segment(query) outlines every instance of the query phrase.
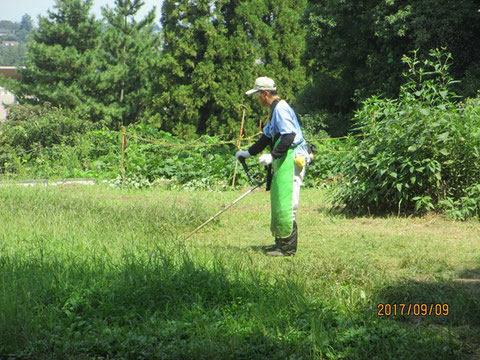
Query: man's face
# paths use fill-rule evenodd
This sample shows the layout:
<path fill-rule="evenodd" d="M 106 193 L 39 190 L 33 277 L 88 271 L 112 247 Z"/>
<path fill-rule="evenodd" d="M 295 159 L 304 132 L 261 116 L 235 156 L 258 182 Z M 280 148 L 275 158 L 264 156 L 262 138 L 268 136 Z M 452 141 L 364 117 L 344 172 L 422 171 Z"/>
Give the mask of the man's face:
<path fill-rule="evenodd" d="M 267 97 L 268 93 L 267 91 L 259 91 L 257 94 L 258 98 L 257 98 L 260 105 L 264 107 L 268 107 Z"/>

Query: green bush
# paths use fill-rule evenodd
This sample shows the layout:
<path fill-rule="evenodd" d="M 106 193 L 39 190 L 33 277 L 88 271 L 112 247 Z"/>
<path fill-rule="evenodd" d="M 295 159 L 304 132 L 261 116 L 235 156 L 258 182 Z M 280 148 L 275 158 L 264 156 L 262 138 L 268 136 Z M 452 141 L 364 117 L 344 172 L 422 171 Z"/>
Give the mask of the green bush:
<path fill-rule="evenodd" d="M 127 127 L 127 143 L 122 170 L 121 165 L 121 132 L 104 129 L 93 129 L 80 120 L 71 113 L 48 107 L 32 106 L 19 106 L 12 109 L 11 120 L 0 127 L 0 174 L 24 178 L 58 178 L 89 177 L 112 180 L 112 185 L 126 187 L 146 187 L 162 184 L 190 189 L 225 189 L 231 186 L 236 161 L 234 155 L 237 149 L 234 143 L 218 136 L 213 137 L 205 136 L 188 142 L 158 129 L 152 125 L 138 124 Z M 320 186 L 324 178 L 329 178 L 339 173 L 340 159 L 345 157 L 345 143 L 337 141 L 324 141 L 325 133 L 320 141 L 316 141 L 319 151 L 316 161 L 309 167 L 306 180 L 307 186 Z M 250 186 L 242 167 L 238 165 L 235 184 L 239 186 Z M 252 174 L 257 174 L 259 179 L 265 177 L 265 170 L 257 164 L 256 159 L 249 159 L 248 163 L 252 168 Z M 248 147 L 248 143 L 243 143 L 242 148 Z"/>
<path fill-rule="evenodd" d="M 345 168 L 346 180 L 343 184 L 336 198 L 336 203 L 345 205 L 347 211 L 356 213 L 415 212 L 440 209 L 440 202 L 449 198 L 454 202 L 466 195 L 466 189 L 476 184 L 480 178 L 480 103 L 478 99 L 469 100 L 462 103 L 456 103 L 457 96 L 448 89 L 455 81 L 447 74 L 452 56 L 436 49 L 430 53 L 432 60 L 419 61 L 416 57 L 416 53 L 411 57 L 404 57 L 404 61 L 409 67 L 407 83 L 402 88 L 398 99 L 386 99 L 376 96 L 370 98 L 363 103 L 363 107 L 357 112 L 354 119 L 358 130 L 364 136 L 353 148 L 352 156 L 346 161 Z"/>
<path fill-rule="evenodd" d="M 439 203 L 444 207 L 446 215 L 450 218 L 458 220 L 465 220 L 472 217 L 479 218 L 480 216 L 480 184 L 475 184 L 466 189 L 465 195 L 455 200 L 451 198 L 448 198 Z"/>
<path fill-rule="evenodd" d="M 41 106 L 23 105 L 15 105 L 9 109 L 9 120 L 2 127 L 0 141 L 1 144 L 9 144 L 18 148 L 19 147 L 27 151 L 41 147 L 50 147 L 57 144 L 75 145 L 79 134 L 83 134 L 92 128 L 91 122 L 81 119 L 72 111 L 55 108 L 48 105 Z"/>
<path fill-rule="evenodd" d="M 129 144 L 126 151 L 125 168 L 121 181 L 115 181 L 120 184 L 133 184 L 133 188 L 163 180 L 170 180 L 171 185 L 191 189 L 225 189 L 231 185 L 236 161 L 234 155 L 236 148 L 233 144 L 224 144 L 220 137 L 204 136 L 196 142 L 184 142 L 168 134 L 145 125 L 129 127 L 127 132 L 130 136 Z M 313 141 L 317 146 L 319 151 L 313 164 L 308 167 L 305 182 L 307 186 L 322 186 L 325 179 L 329 179 L 341 173 L 341 165 L 343 160 L 348 154 L 348 143 L 335 140 L 326 141 L 325 139 Z M 257 158 L 246 160 L 251 168 L 251 174 L 260 179 L 265 176 L 265 169 L 257 165 Z M 239 163 L 237 170 L 236 185 L 243 186 L 249 185 L 247 177 Z M 156 144 L 136 140 L 141 137 L 152 139 L 156 139 Z M 205 146 L 195 146 L 199 143 L 205 144 Z M 249 146 L 244 144 L 243 149 Z"/>
<path fill-rule="evenodd" d="M 323 112 L 316 112 L 314 113 L 307 113 L 298 115 L 298 119 L 301 126 L 302 132 L 306 139 L 321 138 L 329 138 L 328 134 L 325 129 L 327 128 L 326 123 L 325 125 L 325 120 L 328 114 Z"/>
<path fill-rule="evenodd" d="M 55 108 L 47 104 L 42 106 L 36 105 L 15 105 L 10 108 L 8 121 L 0 125 L 0 173 L 5 176 L 30 177 L 64 177 L 95 176 L 93 160 L 102 156 L 106 156 L 117 148 L 119 143 L 118 133 L 94 129 L 92 123 L 81 118 L 74 111 Z"/>
<path fill-rule="evenodd" d="M 314 158 L 314 161 L 308 166 L 304 182 L 307 187 L 324 187 L 337 182 L 342 178 L 344 170 L 344 164 L 350 155 L 352 144 L 352 138 L 348 138 L 345 140 L 341 140 L 325 138 L 321 140 L 311 140 L 310 142 L 314 144 L 318 151 Z"/>
<path fill-rule="evenodd" d="M 134 125 L 127 129 L 128 146 L 125 152 L 125 171 L 122 175 L 128 184 L 133 179 L 133 183 L 146 183 L 144 179 L 151 183 L 160 180 L 170 180 L 173 186 L 180 185 L 184 187 L 195 189 L 200 188 L 224 188 L 231 184 L 233 176 L 235 164 L 234 154 L 237 148 L 232 144 L 222 144 L 222 139 L 218 137 L 203 136 L 196 141 L 186 142 L 151 126 L 145 125 Z M 247 179 L 239 165 L 236 185 L 247 185 Z M 154 141 L 148 142 L 139 139 L 141 138 Z"/>

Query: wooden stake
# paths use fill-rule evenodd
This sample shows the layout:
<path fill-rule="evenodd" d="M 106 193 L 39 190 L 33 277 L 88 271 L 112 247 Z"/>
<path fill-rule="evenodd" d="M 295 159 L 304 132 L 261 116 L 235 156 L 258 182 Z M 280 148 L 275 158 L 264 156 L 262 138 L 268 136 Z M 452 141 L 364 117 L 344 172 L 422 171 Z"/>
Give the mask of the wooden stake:
<path fill-rule="evenodd" d="M 124 158 L 126 143 L 126 131 L 125 126 L 122 126 L 122 135 L 121 152 L 121 169 L 123 172 L 124 168 Z"/>
<path fill-rule="evenodd" d="M 242 113 L 242 118 L 240 130 L 239 137 L 237 144 L 237 149 L 240 150 L 241 144 L 241 139 L 243 136 L 244 120 L 245 118 L 246 106 L 241 104 L 243 112 Z M 238 166 L 238 160 L 236 160 L 233 178 L 232 183 L 232 187 L 233 187 L 235 183 L 237 170 Z"/>

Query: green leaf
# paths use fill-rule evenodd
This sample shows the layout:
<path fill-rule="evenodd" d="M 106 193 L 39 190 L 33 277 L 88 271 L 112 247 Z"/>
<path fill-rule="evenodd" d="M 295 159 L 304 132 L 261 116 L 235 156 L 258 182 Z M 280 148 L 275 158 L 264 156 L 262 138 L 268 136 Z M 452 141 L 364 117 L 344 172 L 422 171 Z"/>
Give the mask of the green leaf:
<path fill-rule="evenodd" d="M 422 205 L 422 202 L 420 201 L 416 201 L 415 204 L 415 211 L 418 211 Z M 414 198 L 414 200 L 417 199 L 419 198 Z"/>
<path fill-rule="evenodd" d="M 445 132 L 441 134 L 438 137 L 438 139 L 442 141 L 446 141 L 449 137 L 449 132 Z"/>

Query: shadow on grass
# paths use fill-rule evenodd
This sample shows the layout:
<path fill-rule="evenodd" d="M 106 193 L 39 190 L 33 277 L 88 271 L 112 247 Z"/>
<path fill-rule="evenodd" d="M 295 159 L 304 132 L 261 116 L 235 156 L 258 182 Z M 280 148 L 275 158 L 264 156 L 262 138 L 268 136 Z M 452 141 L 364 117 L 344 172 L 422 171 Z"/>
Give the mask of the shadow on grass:
<path fill-rule="evenodd" d="M 464 325 L 480 327 L 480 297 L 469 289 L 469 287 L 461 282 L 455 281 L 443 283 L 426 282 L 406 280 L 400 283 L 386 287 L 377 294 L 379 302 L 387 304 L 447 304 L 441 316 L 433 315 L 420 316 L 416 318 L 424 320 L 434 323 L 453 325 Z M 413 316 L 399 317 L 398 320 L 410 320 Z M 404 312 L 407 312 L 407 308 L 404 308 Z M 413 308 L 409 310 L 413 314 Z M 434 308 L 431 313 L 435 314 Z"/>
<path fill-rule="evenodd" d="M 380 213 L 376 214 L 362 213 L 357 213 L 345 211 L 344 207 L 340 206 L 336 206 L 329 204 L 322 204 L 316 208 L 316 212 L 324 217 L 338 217 L 347 219 L 366 218 L 364 217 L 371 218 L 383 218 L 383 219 L 391 217 L 392 215 L 394 216 L 397 214 Z"/>
<path fill-rule="evenodd" d="M 224 245 L 209 245 L 209 249 L 210 248 L 214 254 L 220 254 L 225 251 L 230 251 L 234 252 L 238 254 L 244 254 L 252 252 L 252 251 L 257 253 L 264 254 L 265 252 L 265 248 L 271 246 L 275 245 L 274 241 L 270 241 L 270 243 L 265 242 L 265 245 L 256 245 L 238 246 L 226 244 Z"/>
<path fill-rule="evenodd" d="M 336 302 L 317 293 L 310 293 L 299 279 L 268 279 L 254 268 L 230 269 L 217 257 L 204 264 L 185 254 L 174 257 L 158 252 L 147 258 L 126 256 L 117 264 L 100 259 L 58 261 L 39 258 L 22 259 L 6 256 L 0 257 L 0 276 L 2 288 L 0 292 L 0 358 L 59 359 L 94 359 L 111 358 L 134 359 L 322 359 L 326 358 L 347 359 L 394 359 L 413 358 L 458 359 L 460 343 L 422 328 L 407 328 L 402 324 L 373 320 L 368 316 L 344 314 L 334 306 Z M 478 309 L 474 303 L 468 303 L 469 309 Z"/>
<path fill-rule="evenodd" d="M 382 304 L 375 309 L 375 315 L 386 322 L 395 323 L 401 323 L 411 326 L 420 326 L 432 329 L 442 329 L 452 342 L 460 342 L 464 352 L 464 357 L 469 359 L 476 355 L 480 354 L 480 269 L 471 269 L 460 273 L 458 278 L 450 281 L 431 282 L 427 281 L 405 280 L 379 289 L 376 293 L 377 305 Z M 397 317 L 393 313 L 395 304 L 396 305 Z M 392 315 L 385 314 L 386 307 Z M 379 316 L 378 311 L 381 311 L 383 316 Z"/>
<path fill-rule="evenodd" d="M 455 279 L 455 283 L 462 286 L 472 292 L 473 295 L 480 297 L 480 268 L 478 269 L 469 269 L 465 270 L 461 273 L 459 275 L 457 279 Z"/>
<path fill-rule="evenodd" d="M 379 211 L 375 212 L 365 211 L 350 211 L 346 209 L 345 205 L 341 205 L 329 203 L 322 203 L 316 208 L 316 212 L 321 215 L 325 217 L 342 217 L 347 219 L 366 218 L 374 218 L 385 219 L 393 217 L 399 217 L 403 218 L 407 217 L 412 218 L 420 218 L 426 214 L 419 214 L 413 210 L 406 212 L 402 210 L 399 214 L 398 211 Z"/>

